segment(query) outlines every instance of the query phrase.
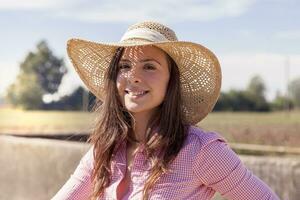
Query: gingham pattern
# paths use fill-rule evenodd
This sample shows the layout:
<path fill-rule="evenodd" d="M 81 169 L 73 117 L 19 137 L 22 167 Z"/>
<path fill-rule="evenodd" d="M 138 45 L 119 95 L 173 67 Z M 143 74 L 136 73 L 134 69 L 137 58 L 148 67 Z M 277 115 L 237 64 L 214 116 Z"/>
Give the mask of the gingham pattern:
<path fill-rule="evenodd" d="M 238 157 L 229 147 L 224 139 L 216 133 L 210 132 L 209 133 L 195 127 L 191 127 L 187 139 L 178 155 L 170 167 L 170 172 L 162 176 L 156 184 L 149 196 L 150 200 L 180 200 L 184 199 L 193 200 L 208 200 L 212 198 L 217 190 L 225 199 L 243 200 L 279 200 L 275 193 L 263 182 L 250 171 L 246 168 Z M 52 200 L 82 200 L 87 199 L 91 191 L 91 185 L 90 176 L 93 165 L 92 147 L 85 156 L 81 159 L 80 163 L 74 173 Z M 149 165 L 143 153 L 142 146 L 133 159 L 133 166 L 131 170 L 131 176 L 132 182 L 127 193 L 121 200 L 140 200 L 142 197 L 142 191 L 145 181 L 149 174 Z M 126 143 L 123 143 L 119 148 L 116 154 L 113 158 L 112 166 L 112 181 L 109 187 L 105 191 L 105 195 L 98 200 L 116 200 L 116 190 L 126 171 Z"/>

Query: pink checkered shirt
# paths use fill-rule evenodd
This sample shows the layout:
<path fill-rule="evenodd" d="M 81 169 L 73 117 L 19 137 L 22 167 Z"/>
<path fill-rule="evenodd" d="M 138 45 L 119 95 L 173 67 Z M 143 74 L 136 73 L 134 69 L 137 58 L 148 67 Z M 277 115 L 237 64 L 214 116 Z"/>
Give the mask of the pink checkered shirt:
<path fill-rule="evenodd" d="M 212 198 L 217 190 L 225 199 L 244 200 L 277 200 L 279 199 L 273 191 L 263 182 L 250 171 L 246 168 L 238 157 L 230 148 L 224 139 L 219 134 L 212 132 L 206 132 L 196 127 L 190 126 L 188 136 L 181 150 L 176 158 L 170 166 L 171 172 L 162 175 L 149 195 L 149 199 L 154 200 L 180 200 L 184 199 L 193 200 L 208 200 Z M 92 147 L 81 160 L 75 171 L 70 178 L 55 196 L 52 200 L 82 200 L 87 199 L 92 190 L 91 185 L 91 174 L 93 166 L 93 151 Z M 131 169 L 131 178 L 132 182 L 127 193 L 122 199 L 140 200 L 142 197 L 142 192 L 145 181 L 149 174 L 149 165 L 143 152 L 142 145 L 139 150 L 135 155 L 133 159 L 133 166 Z M 125 175 L 126 169 L 126 143 L 122 143 L 119 147 L 114 155 L 111 167 L 112 171 L 112 177 L 110 185 L 105 190 L 104 196 L 99 198 L 99 200 L 116 200 L 117 196 L 116 192 L 119 184 Z"/>

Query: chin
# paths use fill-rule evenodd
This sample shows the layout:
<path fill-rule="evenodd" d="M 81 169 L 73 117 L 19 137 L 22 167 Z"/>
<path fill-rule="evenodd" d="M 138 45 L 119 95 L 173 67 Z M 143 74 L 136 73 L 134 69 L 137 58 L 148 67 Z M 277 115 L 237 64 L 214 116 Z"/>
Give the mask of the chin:
<path fill-rule="evenodd" d="M 133 113 L 131 114 L 145 113 L 150 112 L 154 109 L 152 108 L 147 107 L 140 105 L 125 105 L 126 108 L 128 112 Z"/>
<path fill-rule="evenodd" d="M 131 113 L 140 113 L 146 111 L 146 109 L 139 108 L 127 107 L 125 108 Z"/>

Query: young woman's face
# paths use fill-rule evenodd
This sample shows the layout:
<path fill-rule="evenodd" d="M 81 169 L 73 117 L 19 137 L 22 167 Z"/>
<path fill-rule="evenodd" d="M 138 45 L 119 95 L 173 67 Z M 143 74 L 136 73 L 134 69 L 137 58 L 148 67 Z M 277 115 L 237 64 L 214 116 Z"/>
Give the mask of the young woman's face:
<path fill-rule="evenodd" d="M 158 48 L 149 46 L 142 47 L 131 47 L 125 48 L 124 52 L 120 60 L 119 65 L 119 70 L 117 78 L 117 87 L 120 98 L 122 103 L 128 111 L 133 114 L 138 113 L 150 113 L 154 111 L 161 104 L 164 99 L 166 92 L 170 76 L 167 58 L 165 53 Z"/>

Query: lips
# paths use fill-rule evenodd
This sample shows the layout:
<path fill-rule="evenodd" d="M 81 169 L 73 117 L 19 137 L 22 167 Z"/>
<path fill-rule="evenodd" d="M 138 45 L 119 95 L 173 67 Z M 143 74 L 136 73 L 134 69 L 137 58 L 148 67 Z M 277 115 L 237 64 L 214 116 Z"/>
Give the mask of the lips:
<path fill-rule="evenodd" d="M 129 94 L 131 96 L 135 97 L 139 97 L 144 95 L 148 93 L 150 91 L 146 90 L 125 90 L 125 93 Z"/>

